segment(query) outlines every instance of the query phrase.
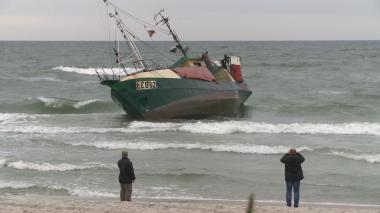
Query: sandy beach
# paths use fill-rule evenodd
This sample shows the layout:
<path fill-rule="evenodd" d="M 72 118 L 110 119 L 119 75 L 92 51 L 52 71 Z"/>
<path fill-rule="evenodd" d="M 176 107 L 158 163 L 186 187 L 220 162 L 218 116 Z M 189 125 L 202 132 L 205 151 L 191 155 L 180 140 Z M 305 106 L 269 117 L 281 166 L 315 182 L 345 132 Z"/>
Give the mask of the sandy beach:
<path fill-rule="evenodd" d="M 28 212 L 43 213 L 61 212 L 68 213 L 84 212 L 101 213 L 109 212 L 148 213 L 183 213 L 187 212 L 198 213 L 218 212 L 223 213 L 241 213 L 246 212 L 247 202 L 241 202 L 205 201 L 177 200 L 158 200 L 136 199 L 132 202 L 120 202 L 116 199 L 104 198 L 68 197 L 50 196 L 51 197 L 41 196 L 5 196 L 0 199 L 0 213 L 16 213 L 20 212 L 24 213 Z M 375 207 L 353 206 L 331 206 L 306 204 L 297 209 L 286 207 L 278 204 L 256 203 L 255 212 L 269 213 L 296 212 L 321 213 L 321 212 L 342 213 L 380 213 L 380 209 Z"/>

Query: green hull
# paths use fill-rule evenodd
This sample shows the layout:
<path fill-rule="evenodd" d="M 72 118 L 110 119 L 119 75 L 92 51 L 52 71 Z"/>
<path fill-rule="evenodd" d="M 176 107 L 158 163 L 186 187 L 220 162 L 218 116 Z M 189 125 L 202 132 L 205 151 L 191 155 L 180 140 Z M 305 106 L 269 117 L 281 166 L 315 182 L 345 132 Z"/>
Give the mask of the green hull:
<path fill-rule="evenodd" d="M 125 81 L 104 81 L 103 84 L 108 85 L 111 89 L 111 96 L 113 100 L 121 105 L 128 115 L 134 118 L 151 120 L 175 118 L 193 118 L 215 116 L 235 116 L 239 114 L 240 107 L 252 93 L 244 83 L 226 82 L 212 82 L 193 79 L 153 78 L 155 79 L 145 78 L 133 79 Z M 139 90 L 136 87 L 138 81 L 155 81 L 155 88 Z"/>

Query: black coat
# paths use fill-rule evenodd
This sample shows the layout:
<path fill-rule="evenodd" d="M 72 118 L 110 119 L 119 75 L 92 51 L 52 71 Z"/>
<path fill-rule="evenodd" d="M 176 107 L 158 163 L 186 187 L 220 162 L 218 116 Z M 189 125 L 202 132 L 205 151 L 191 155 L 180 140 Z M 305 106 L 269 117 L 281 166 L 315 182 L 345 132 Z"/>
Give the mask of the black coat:
<path fill-rule="evenodd" d="M 135 176 L 132 162 L 127 158 L 123 158 L 118 161 L 119 172 L 120 170 L 119 176 L 119 180 L 120 184 L 129 184 L 133 182 L 136 179 Z"/>
<path fill-rule="evenodd" d="M 281 162 L 285 164 L 285 180 L 288 181 L 298 181 L 303 179 L 304 178 L 302 169 L 301 165 L 305 160 L 305 158 L 299 153 L 295 153 L 297 154 L 286 154 L 281 158 Z"/>

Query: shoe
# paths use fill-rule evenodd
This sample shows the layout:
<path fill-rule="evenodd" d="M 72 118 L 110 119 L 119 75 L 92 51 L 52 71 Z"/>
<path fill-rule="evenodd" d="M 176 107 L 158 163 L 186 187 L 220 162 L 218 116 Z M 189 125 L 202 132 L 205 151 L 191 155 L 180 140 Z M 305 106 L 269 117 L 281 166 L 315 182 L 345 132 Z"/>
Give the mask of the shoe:
<path fill-rule="evenodd" d="M 298 208 L 298 205 L 294 205 L 294 208 Z"/>

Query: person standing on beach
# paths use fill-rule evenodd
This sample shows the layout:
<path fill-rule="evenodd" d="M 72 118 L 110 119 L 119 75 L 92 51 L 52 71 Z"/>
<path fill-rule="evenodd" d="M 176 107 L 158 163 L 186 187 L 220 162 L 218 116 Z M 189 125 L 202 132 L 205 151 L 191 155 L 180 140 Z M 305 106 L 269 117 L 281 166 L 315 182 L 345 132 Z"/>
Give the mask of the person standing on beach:
<path fill-rule="evenodd" d="M 285 164 L 285 170 L 286 192 L 286 198 L 287 206 L 291 208 L 292 192 L 293 189 L 294 193 L 294 207 L 298 209 L 300 196 L 299 194 L 300 186 L 300 181 L 304 178 L 302 169 L 301 165 L 305 160 L 305 159 L 301 154 L 297 152 L 295 148 L 291 148 L 288 153 L 283 156 L 280 161 Z"/>
<path fill-rule="evenodd" d="M 122 157 L 118 162 L 119 172 L 120 170 L 119 177 L 119 182 L 121 187 L 120 192 L 120 200 L 123 201 L 131 201 L 132 189 L 132 183 L 136 180 L 135 176 L 132 162 L 129 160 L 127 151 L 123 151 L 122 153 Z"/>

